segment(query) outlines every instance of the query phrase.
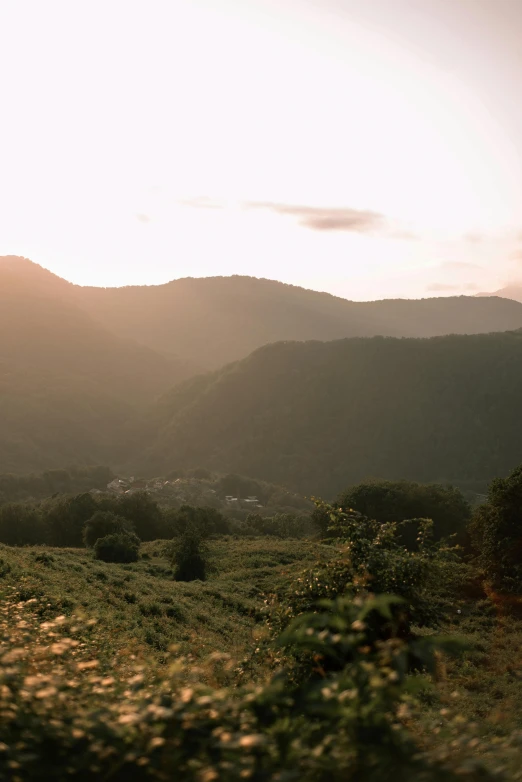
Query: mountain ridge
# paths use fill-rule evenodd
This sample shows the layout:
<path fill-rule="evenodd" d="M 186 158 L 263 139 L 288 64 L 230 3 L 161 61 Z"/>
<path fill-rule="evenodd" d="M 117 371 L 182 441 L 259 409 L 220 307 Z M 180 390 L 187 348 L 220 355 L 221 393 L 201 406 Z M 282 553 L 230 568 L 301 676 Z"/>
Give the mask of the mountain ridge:
<path fill-rule="evenodd" d="M 189 379 L 160 399 L 151 413 L 149 431 L 154 433 L 139 451 L 144 455 L 139 465 L 159 471 L 185 466 L 199 466 L 227 472 L 243 472 L 269 481 L 277 480 L 295 490 L 333 496 L 348 484 L 371 477 L 464 483 L 487 482 L 522 459 L 522 438 L 517 413 L 522 386 L 522 331 L 498 334 L 458 335 L 420 339 L 383 337 L 346 339 L 328 342 L 283 342 L 262 347 L 246 358 L 200 378 Z"/>
<path fill-rule="evenodd" d="M 31 275 L 31 262 L 22 258 L 19 289 L 38 276 L 37 289 L 67 301 L 82 310 L 113 335 L 147 347 L 159 354 L 184 362 L 188 373 L 214 369 L 245 357 L 262 345 L 285 340 L 328 340 L 359 336 L 434 336 L 451 333 L 478 333 L 513 330 L 522 327 L 522 303 L 498 297 L 447 297 L 416 299 L 386 299 L 369 302 L 354 302 L 334 295 L 268 279 L 236 275 L 228 277 L 184 278 L 158 285 L 111 288 L 81 287 L 65 281 L 40 267 Z M 11 278 L 16 267 L 16 259 L 10 258 Z"/>

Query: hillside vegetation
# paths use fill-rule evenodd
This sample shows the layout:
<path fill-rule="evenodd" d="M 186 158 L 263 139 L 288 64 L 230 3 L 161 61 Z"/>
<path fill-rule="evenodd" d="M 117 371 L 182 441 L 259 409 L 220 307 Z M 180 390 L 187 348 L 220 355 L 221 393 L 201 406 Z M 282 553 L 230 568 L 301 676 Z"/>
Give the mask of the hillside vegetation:
<path fill-rule="evenodd" d="M 306 493 L 319 491 L 331 498 L 348 483 L 370 476 L 456 482 L 480 486 L 521 456 L 514 409 L 520 384 L 518 375 L 520 336 L 512 333 L 420 340 L 362 339 L 362 335 L 382 334 L 423 336 L 451 331 L 492 331 L 522 326 L 522 304 L 504 299 L 468 297 L 356 303 L 272 281 L 240 277 L 178 280 L 161 286 L 114 289 L 81 288 L 59 278 L 24 258 L 0 258 L 0 472 L 26 473 L 71 465 L 107 464 L 130 475 L 137 470 L 151 477 L 179 468 L 207 467 L 222 473 L 247 474 Z M 278 340 L 340 337 L 361 335 L 347 341 L 263 344 Z M 237 357 L 240 362 L 207 374 L 194 375 L 198 367 L 218 366 Z"/>
<path fill-rule="evenodd" d="M 320 541 L 299 541 L 212 535 L 205 545 L 206 568 L 202 578 L 179 579 L 175 566 L 179 540 L 143 542 L 135 562 L 99 561 L 97 545 L 80 548 L 0 547 L 0 778 L 16 782 L 99 779 L 120 782 L 179 779 L 183 782 L 327 782 L 386 782 L 391 778 L 430 782 L 513 782 L 521 779 L 520 731 L 522 684 L 516 655 L 522 639 L 521 605 L 522 575 L 517 560 L 506 561 L 519 535 L 522 467 L 492 483 L 486 504 L 474 514 L 472 525 L 477 537 L 488 541 L 484 556 L 432 540 L 430 519 L 396 519 L 400 506 L 441 510 L 445 492 L 411 484 L 357 487 L 351 497 L 377 502 L 382 521 L 349 509 L 317 502 L 317 510 L 330 519 Z M 456 526 L 469 523 L 468 509 L 451 494 Z M 403 541 L 402 531 L 406 524 L 418 532 L 409 545 Z"/>
<path fill-rule="evenodd" d="M 190 464 L 228 472 L 238 471 L 289 486 L 303 493 L 317 493 L 331 497 L 349 484 L 368 477 L 461 483 L 486 482 L 522 458 L 518 409 L 522 391 L 522 332 L 499 334 L 439 337 L 427 340 L 382 338 L 341 340 L 332 342 L 281 343 L 265 347 L 223 370 L 187 381 L 162 398 L 148 420 L 148 429 L 157 431 L 153 441 L 143 453 L 142 466 L 158 471 Z"/>

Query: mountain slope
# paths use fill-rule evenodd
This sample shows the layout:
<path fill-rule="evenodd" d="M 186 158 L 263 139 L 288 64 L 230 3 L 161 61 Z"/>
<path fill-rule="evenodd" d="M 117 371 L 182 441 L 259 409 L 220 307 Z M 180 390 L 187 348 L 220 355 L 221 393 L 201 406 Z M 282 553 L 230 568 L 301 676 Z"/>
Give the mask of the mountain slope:
<path fill-rule="evenodd" d="M 131 406 L 106 393 L 95 384 L 68 374 L 54 373 L 41 368 L 33 369 L 0 360 L 0 469 L 2 473 L 21 473 L 78 464 L 102 464 L 113 460 L 121 447 L 124 435 L 124 426 L 133 412 Z"/>
<path fill-rule="evenodd" d="M 89 313 L 113 332 L 166 352 L 173 352 L 183 358 L 210 369 L 244 357 L 263 344 L 285 340 L 330 340 L 353 336 L 407 336 L 426 337 L 454 333 L 479 333 L 510 330 L 522 327 L 522 304 L 500 298 L 450 297 L 415 300 L 387 300 L 371 302 L 356 302 L 270 280 L 234 276 L 195 279 L 187 278 L 156 286 L 113 288 L 76 288 L 77 302 Z"/>
<path fill-rule="evenodd" d="M 518 302 L 522 302 L 522 284 L 517 284 L 513 283 L 502 288 L 492 293 L 486 293 L 486 292 L 477 294 L 478 297 L 498 297 L 510 299 Z"/>
<path fill-rule="evenodd" d="M 522 303 L 496 297 L 447 297 L 416 300 L 386 300 L 370 302 L 353 302 L 327 294 L 269 280 L 238 276 L 175 280 L 164 285 L 115 288 L 76 287 L 23 258 L 0 258 L 0 304 L 18 296 L 19 328 L 30 311 L 34 313 L 37 333 L 42 323 L 76 322 L 75 326 L 47 335 L 47 345 L 67 342 L 66 333 L 83 330 L 85 350 L 91 338 L 99 346 L 88 351 L 108 372 L 121 377 L 120 388 L 139 394 L 142 385 L 144 396 L 166 388 L 164 377 L 170 378 L 170 384 L 204 369 L 214 369 L 246 356 L 261 345 L 284 340 L 330 340 L 355 336 L 403 336 L 426 337 L 454 333 L 481 333 L 522 328 Z M 42 300 L 57 311 L 36 316 Z M 142 365 L 135 384 L 136 371 L 128 371 L 131 364 Z M 27 296 L 37 297 L 41 302 L 23 305 Z M 7 325 L 17 314 L 11 312 L 0 325 Z M 70 351 L 67 360 L 75 363 L 76 351 Z M 68 313 L 58 311 L 67 306 Z"/>
<path fill-rule="evenodd" d="M 26 260 L 8 257 L 0 259 L 0 358 L 18 367 L 40 368 L 56 373 L 69 375 L 99 384 L 104 393 L 111 393 L 130 401 L 146 401 L 194 372 L 175 357 L 166 357 L 149 348 L 113 334 L 95 320 L 75 303 L 74 286 Z"/>
<path fill-rule="evenodd" d="M 24 472 L 71 464 L 100 463 L 112 460 L 122 447 L 124 423 L 136 414 L 137 409 L 190 373 L 179 360 L 161 355 L 149 348 L 114 335 L 75 304 L 71 296 L 72 285 L 24 259 L 8 257 L 0 260 L 0 472 Z"/>
<path fill-rule="evenodd" d="M 371 476 L 393 479 L 404 478 L 421 481 L 446 480 L 458 482 L 487 481 L 522 461 L 522 425 L 519 413 L 522 394 L 522 332 L 471 336 L 453 336 L 428 339 L 350 339 L 332 342 L 282 343 L 264 347 L 245 359 L 216 372 L 187 381 L 160 400 L 147 422 L 156 433 L 140 462 L 144 468 L 159 471 L 190 465 L 246 474 L 287 485 L 307 494 L 317 492 L 331 496 L 352 482 Z"/>

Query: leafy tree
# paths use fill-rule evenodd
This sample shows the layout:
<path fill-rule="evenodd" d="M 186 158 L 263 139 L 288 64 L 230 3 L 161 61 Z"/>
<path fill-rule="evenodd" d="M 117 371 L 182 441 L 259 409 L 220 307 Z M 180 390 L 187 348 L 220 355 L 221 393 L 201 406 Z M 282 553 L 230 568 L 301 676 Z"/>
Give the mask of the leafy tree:
<path fill-rule="evenodd" d="M 96 540 L 94 546 L 95 558 L 106 562 L 123 563 L 137 562 L 139 555 L 140 539 L 132 533 L 124 532 L 110 534 Z"/>
<path fill-rule="evenodd" d="M 88 492 L 71 497 L 61 496 L 47 500 L 41 506 L 42 515 L 49 532 L 50 540 L 53 545 L 68 547 L 81 547 L 83 543 L 83 528 L 86 521 L 91 518 L 98 508 L 96 501 Z"/>
<path fill-rule="evenodd" d="M 199 530 L 193 527 L 189 527 L 185 531 L 175 546 L 172 561 L 175 568 L 174 576 L 176 580 L 180 581 L 205 580 L 207 571 L 207 555 Z"/>
<path fill-rule="evenodd" d="M 428 518 L 433 521 L 433 537 L 437 539 L 458 533 L 461 540 L 465 538 L 467 526 L 471 517 L 471 508 L 458 488 L 437 484 L 423 484 L 410 481 L 384 481 L 372 480 L 355 485 L 339 495 L 334 506 L 347 510 L 353 509 L 367 517 L 383 523 L 403 521 L 409 519 Z M 319 508 L 313 518 L 322 533 L 326 522 Z"/>
<path fill-rule="evenodd" d="M 413 621 L 418 624 L 436 625 L 443 619 L 447 607 L 446 596 L 455 579 L 461 577 L 460 564 L 456 550 L 432 541 L 432 521 L 427 519 L 417 519 L 406 522 L 380 522 L 370 519 L 355 511 L 342 510 L 318 501 L 318 508 L 329 520 L 329 534 L 337 540 L 334 552 L 300 577 L 285 597 L 291 610 L 284 609 L 283 618 L 285 622 L 292 616 L 314 608 L 318 600 L 346 595 L 357 595 L 361 593 L 394 594 L 404 599 L 408 622 Z M 404 544 L 403 529 L 405 525 L 414 526 L 418 543 L 413 551 Z"/>
<path fill-rule="evenodd" d="M 199 534 L 202 538 L 207 537 L 212 534 L 225 534 L 229 532 L 230 528 L 229 522 L 221 512 L 214 508 L 208 507 L 198 507 L 185 504 L 177 510 L 171 510 L 165 514 L 172 535 L 179 536 L 183 534 L 188 528 L 197 529 Z"/>
<path fill-rule="evenodd" d="M 145 541 L 149 541 L 161 538 L 168 537 L 164 518 L 161 510 L 157 502 L 145 491 L 140 491 L 118 497 L 116 504 L 113 508 L 114 512 L 122 516 L 132 522 L 136 533 L 141 540 Z"/>
<path fill-rule="evenodd" d="M 49 542 L 47 530 L 37 507 L 26 503 L 8 503 L 0 506 L 0 542 L 11 546 L 32 545 Z"/>
<path fill-rule="evenodd" d="M 112 534 L 126 532 L 132 532 L 132 524 L 126 519 L 117 515 L 110 511 L 97 511 L 85 524 L 83 531 L 83 538 L 86 546 L 93 547 L 98 539 Z"/>
<path fill-rule="evenodd" d="M 490 484 L 486 502 L 475 511 L 470 526 L 470 532 L 474 547 L 479 556 L 479 560 L 487 576 L 496 588 L 517 592 L 522 591 L 522 464 L 507 477 L 494 479 Z"/>

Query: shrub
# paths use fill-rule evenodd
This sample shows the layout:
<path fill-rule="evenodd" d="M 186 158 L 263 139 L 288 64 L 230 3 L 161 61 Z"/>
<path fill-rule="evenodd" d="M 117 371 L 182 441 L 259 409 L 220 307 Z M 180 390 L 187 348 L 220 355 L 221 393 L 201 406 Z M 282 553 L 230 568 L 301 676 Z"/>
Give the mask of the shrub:
<path fill-rule="evenodd" d="M 106 562 L 127 563 L 138 561 L 140 541 L 138 537 L 131 533 L 114 533 L 97 539 L 94 545 L 95 558 Z"/>
<path fill-rule="evenodd" d="M 207 568 L 207 556 L 205 548 L 203 544 L 199 530 L 191 527 L 186 530 L 177 543 L 174 549 L 172 563 L 175 568 L 174 576 L 176 580 L 180 581 L 205 580 Z"/>
<path fill-rule="evenodd" d="M 496 478 L 490 485 L 486 502 L 475 511 L 470 526 L 470 533 L 473 544 L 479 556 L 479 561 L 487 577 L 495 588 L 515 592 L 522 591 L 522 464 L 506 478 Z"/>
<path fill-rule="evenodd" d="M 421 625 L 437 625 L 444 617 L 446 595 L 456 580 L 463 576 L 457 551 L 432 542 L 431 535 L 432 521 L 424 519 L 415 519 L 408 522 L 382 524 L 377 521 L 369 519 L 354 511 L 344 512 L 338 508 L 317 502 L 317 511 L 329 521 L 328 532 L 334 540 L 333 554 L 302 575 L 298 582 L 291 586 L 285 598 L 287 606 L 279 620 L 283 626 L 290 617 L 314 608 L 319 599 L 369 592 L 380 594 L 394 594 L 404 599 L 409 620 Z M 406 547 L 402 539 L 404 526 L 416 527 L 416 543 L 414 551 Z"/>
<path fill-rule="evenodd" d="M 288 667 L 260 684 L 216 688 L 202 683 L 190 661 L 177 658 L 175 667 L 165 666 L 161 676 L 145 678 L 141 665 L 123 671 L 113 670 L 105 682 L 106 670 L 95 657 L 98 642 L 80 617 L 60 617 L 45 624 L 53 633 L 53 645 L 41 640 L 41 622 L 33 604 L 20 609 L 18 595 L 4 606 L 13 620 L 9 633 L 0 644 L 0 706 L 2 716 L 2 750 L 0 754 L 1 780 L 110 780 L 114 782 L 154 782 L 174 778 L 183 782 L 220 782 L 300 780 L 304 782 L 385 782 L 390 779 L 430 782 L 486 782 L 502 778 L 495 769 L 511 757 L 515 768 L 521 764 L 516 742 L 479 743 L 466 724 L 458 723 L 458 735 L 448 731 L 446 743 L 431 750 L 410 724 L 417 708 L 415 692 L 430 685 L 427 677 L 406 675 L 413 655 L 428 675 L 436 670 L 438 649 L 454 651 L 450 643 L 431 637 L 409 642 L 397 636 L 392 598 L 327 601 L 316 613 L 299 617 L 279 641 L 288 654 Z M 145 642 L 162 650 L 169 641 L 158 632 L 147 631 Z M 491 750 L 494 772 L 489 773 L 482 759 Z M 60 666 L 56 665 L 56 647 L 60 650 Z M 38 659 L 38 675 L 34 675 L 34 658 Z M 295 655 L 302 661 L 296 670 Z"/>
<path fill-rule="evenodd" d="M 83 531 L 83 538 L 86 546 L 93 547 L 99 538 L 103 538 L 109 535 L 133 531 L 132 524 L 130 521 L 110 511 L 97 511 L 85 524 Z"/>
<path fill-rule="evenodd" d="M 458 488 L 437 484 L 423 484 L 410 481 L 397 481 L 373 480 L 354 485 L 338 496 L 335 506 L 344 510 L 353 509 L 370 518 L 382 523 L 397 522 L 407 519 L 428 518 L 433 521 L 433 535 L 436 540 L 458 532 L 464 543 L 466 539 L 466 529 L 471 516 L 471 508 Z M 319 512 L 313 517 L 320 530 L 324 532 L 324 517 Z"/>

